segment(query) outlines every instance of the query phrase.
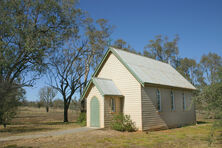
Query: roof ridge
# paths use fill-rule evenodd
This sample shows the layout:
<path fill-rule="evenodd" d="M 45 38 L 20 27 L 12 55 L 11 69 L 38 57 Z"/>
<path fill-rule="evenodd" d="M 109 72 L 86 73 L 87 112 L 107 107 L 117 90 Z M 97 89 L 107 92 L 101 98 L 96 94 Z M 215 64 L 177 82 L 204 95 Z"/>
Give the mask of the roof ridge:
<path fill-rule="evenodd" d="M 146 58 L 152 60 L 156 62 L 158 62 L 172 66 L 168 63 L 165 63 L 165 62 L 154 59 L 143 55 L 141 55 L 137 53 L 135 53 L 121 49 L 117 48 L 111 46 L 111 48 L 115 49 L 113 50 L 118 50 L 132 54 L 143 57 L 144 58 Z"/>
<path fill-rule="evenodd" d="M 112 81 L 112 79 L 105 78 L 93 77 L 93 79 L 96 78 L 97 79 L 110 80 Z"/>

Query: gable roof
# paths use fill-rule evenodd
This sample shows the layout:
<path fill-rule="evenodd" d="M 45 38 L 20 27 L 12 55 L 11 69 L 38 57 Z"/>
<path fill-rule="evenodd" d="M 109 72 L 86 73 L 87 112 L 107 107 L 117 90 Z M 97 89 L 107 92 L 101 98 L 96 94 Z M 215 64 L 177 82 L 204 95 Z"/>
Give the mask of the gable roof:
<path fill-rule="evenodd" d="M 109 53 L 113 53 L 117 58 L 128 70 L 143 87 L 146 84 L 154 84 L 167 86 L 172 87 L 182 88 L 186 89 L 195 90 L 197 89 L 178 72 L 170 65 L 166 63 L 159 61 L 143 56 L 133 53 L 125 51 L 111 47 L 110 46 L 105 55 L 100 63 L 97 67 L 92 77 L 96 77 L 97 73 L 98 74 L 102 67 L 108 57 Z M 88 89 L 92 82 L 92 79 L 88 84 L 83 93 L 82 98 L 84 97 Z"/>
<path fill-rule="evenodd" d="M 94 84 L 101 94 L 102 95 L 107 95 L 118 96 L 122 96 L 121 92 L 119 90 L 115 85 L 113 81 L 111 79 L 97 78 L 93 77 L 92 80 L 93 84 Z"/>
<path fill-rule="evenodd" d="M 134 75 L 140 79 L 138 80 L 143 82 L 141 83 L 155 84 L 168 86 L 195 90 L 196 88 L 188 81 L 178 72 L 173 68 L 170 64 L 162 62 L 146 57 L 132 53 L 117 49 L 113 48 L 113 51 L 120 57 L 126 66 L 127 64 L 129 68 L 130 66 L 130 70 L 133 71 Z"/>

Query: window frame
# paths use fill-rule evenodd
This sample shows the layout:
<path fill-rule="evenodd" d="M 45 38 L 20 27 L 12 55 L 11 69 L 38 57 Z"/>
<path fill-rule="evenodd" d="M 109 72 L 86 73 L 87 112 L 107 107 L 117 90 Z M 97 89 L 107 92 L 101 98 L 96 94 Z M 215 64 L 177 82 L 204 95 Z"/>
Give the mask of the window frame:
<path fill-rule="evenodd" d="M 170 94 L 171 96 L 171 111 L 175 111 L 175 98 L 174 91 L 172 89 L 170 93 L 172 94 Z"/>
<path fill-rule="evenodd" d="M 111 98 L 111 112 L 114 113 L 116 112 L 116 102 L 114 98 Z"/>
<path fill-rule="evenodd" d="M 184 91 L 182 94 L 182 107 L 185 112 L 186 109 L 186 99 Z"/>
<path fill-rule="evenodd" d="M 156 102 L 157 106 L 157 109 L 160 113 L 162 111 L 161 100 L 161 94 L 159 89 L 157 87 L 156 94 L 157 104 Z"/>

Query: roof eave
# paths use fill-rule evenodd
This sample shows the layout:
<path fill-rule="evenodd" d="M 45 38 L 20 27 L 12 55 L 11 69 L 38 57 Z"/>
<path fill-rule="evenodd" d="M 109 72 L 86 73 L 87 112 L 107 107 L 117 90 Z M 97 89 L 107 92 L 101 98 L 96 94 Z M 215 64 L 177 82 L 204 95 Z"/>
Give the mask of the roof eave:
<path fill-rule="evenodd" d="M 197 90 L 193 85 L 194 88 L 180 87 L 168 85 L 158 84 L 145 82 L 144 85 L 145 87 L 145 85 L 149 85 L 153 86 L 151 85 L 156 86 L 168 87 L 172 88 L 183 89 L 195 91 Z"/>

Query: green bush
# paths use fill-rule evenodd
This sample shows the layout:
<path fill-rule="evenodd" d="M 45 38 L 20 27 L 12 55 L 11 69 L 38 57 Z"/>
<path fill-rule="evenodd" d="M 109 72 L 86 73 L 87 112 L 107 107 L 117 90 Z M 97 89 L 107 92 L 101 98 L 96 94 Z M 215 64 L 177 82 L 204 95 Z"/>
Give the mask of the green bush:
<path fill-rule="evenodd" d="M 111 122 L 111 128 L 118 131 L 122 131 L 122 132 L 124 131 L 133 132 L 137 130 L 137 129 L 134 122 L 130 119 L 130 115 L 119 114 L 115 114 L 114 113 L 113 118 Z"/>
<path fill-rule="evenodd" d="M 80 113 L 80 114 L 77 119 L 77 122 L 82 126 L 86 126 L 86 113 Z"/>

